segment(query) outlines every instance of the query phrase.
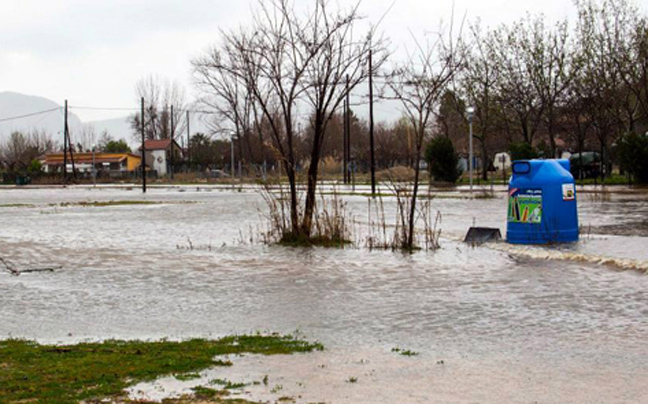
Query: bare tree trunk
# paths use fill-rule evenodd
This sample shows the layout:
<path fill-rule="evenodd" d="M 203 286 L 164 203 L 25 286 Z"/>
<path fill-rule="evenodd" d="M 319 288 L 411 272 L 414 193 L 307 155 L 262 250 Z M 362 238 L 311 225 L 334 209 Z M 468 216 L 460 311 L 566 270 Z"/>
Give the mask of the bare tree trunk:
<path fill-rule="evenodd" d="M 409 223 L 408 224 L 408 236 L 406 244 L 406 249 L 412 249 L 414 246 L 414 229 L 416 220 L 416 205 L 419 185 L 420 171 L 420 164 L 418 163 L 420 160 L 420 152 L 421 146 L 418 144 L 417 149 L 415 167 L 415 175 L 412 194 L 411 198 L 411 202 L 410 211 L 408 219 Z"/>
<path fill-rule="evenodd" d="M 485 141 L 482 136 L 482 138 L 480 138 L 481 149 L 482 165 L 482 179 L 485 181 L 489 180 L 488 179 L 488 168 L 490 165 L 490 161 L 489 159 Z"/>
<path fill-rule="evenodd" d="M 290 209 L 291 227 L 293 235 L 296 236 L 299 234 L 299 223 L 297 191 L 296 178 L 295 171 L 293 165 L 289 162 L 284 160 L 284 166 L 288 180 L 289 184 L 290 194 Z"/>
<path fill-rule="evenodd" d="M 315 119 L 313 144 L 312 148 L 310 165 L 308 171 L 308 182 L 304 214 L 302 226 L 302 231 L 306 236 L 310 237 L 312 226 L 312 220 L 316 205 L 316 192 L 319 164 L 324 133 L 324 126 L 322 117 L 318 115 Z"/>

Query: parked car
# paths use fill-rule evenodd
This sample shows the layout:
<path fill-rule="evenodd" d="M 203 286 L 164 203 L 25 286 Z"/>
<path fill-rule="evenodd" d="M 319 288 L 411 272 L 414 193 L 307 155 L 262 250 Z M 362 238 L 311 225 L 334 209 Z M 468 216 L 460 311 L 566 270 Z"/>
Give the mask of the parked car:
<path fill-rule="evenodd" d="M 230 177 L 229 175 L 222 170 L 217 169 L 213 169 L 209 171 L 209 178 L 217 179 L 220 178 L 226 178 Z"/>
<path fill-rule="evenodd" d="M 581 171 L 583 178 L 594 178 L 600 175 L 601 171 L 601 163 L 600 154 L 596 152 L 583 152 L 581 158 L 579 153 L 572 154 L 569 159 L 571 168 L 570 170 L 575 179 L 581 178 Z"/>

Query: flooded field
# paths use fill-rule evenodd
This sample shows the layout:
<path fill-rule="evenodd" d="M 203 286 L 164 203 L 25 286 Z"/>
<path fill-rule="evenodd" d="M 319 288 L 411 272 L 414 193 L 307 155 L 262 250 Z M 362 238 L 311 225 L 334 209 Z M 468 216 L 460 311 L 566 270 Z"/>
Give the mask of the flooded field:
<path fill-rule="evenodd" d="M 268 377 L 269 382 L 248 386 L 239 393 L 248 399 L 273 400 L 289 396 L 300 402 L 363 403 L 648 403 L 648 216 L 648 193 L 616 188 L 618 192 L 580 192 L 579 206 L 582 240 L 575 245 L 559 247 L 515 247 L 504 244 L 472 248 L 460 242 L 472 223 L 505 229 L 506 194 L 499 188 L 492 199 L 466 199 L 466 192 L 442 192 L 431 205 L 442 214 L 441 250 L 408 254 L 363 249 L 299 249 L 264 245 L 248 240 L 263 227 L 264 201 L 253 188 L 192 187 L 151 188 L 144 197 L 137 188 L 0 189 L 0 255 L 22 268 L 61 265 L 62 270 L 13 276 L 0 270 L 0 338 L 21 337 L 50 343 L 113 338 L 143 339 L 205 337 L 261 331 L 304 334 L 309 339 L 322 341 L 327 349 L 322 353 L 284 357 L 239 357 L 229 369 L 205 370 L 203 380 L 218 378 L 249 383 Z M 200 382 L 169 380 L 133 387 L 133 397 L 158 398 L 179 393 Z M 344 196 L 360 234 L 366 231 L 368 200 L 365 196 Z M 387 215 L 394 215 L 395 202 L 384 197 Z M 409 357 L 393 348 L 412 351 Z"/>

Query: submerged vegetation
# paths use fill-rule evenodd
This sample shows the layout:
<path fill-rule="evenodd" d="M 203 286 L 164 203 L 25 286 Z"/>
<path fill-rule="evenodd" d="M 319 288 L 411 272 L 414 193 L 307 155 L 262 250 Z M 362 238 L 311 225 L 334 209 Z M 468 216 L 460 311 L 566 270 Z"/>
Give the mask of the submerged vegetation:
<path fill-rule="evenodd" d="M 419 354 L 419 352 L 414 351 L 407 349 L 403 349 L 399 347 L 394 347 L 396 348 L 392 348 L 391 352 L 397 353 L 403 356 L 418 356 Z"/>
<path fill-rule="evenodd" d="M 268 207 L 266 218 L 268 222 L 268 228 L 263 236 L 265 242 L 297 247 L 304 246 L 343 247 L 351 243 L 351 230 L 349 225 L 353 221 L 346 209 L 346 203 L 334 192 L 328 198 L 321 194 L 314 211 L 311 232 L 294 232 L 291 219 L 292 212 L 290 208 L 291 201 L 287 192 L 280 183 L 273 187 L 267 184 L 262 190 L 262 195 Z"/>
<path fill-rule="evenodd" d="M 194 339 L 180 342 L 166 341 L 124 341 L 114 340 L 97 343 L 81 343 L 73 345 L 41 345 L 35 342 L 15 339 L 0 341 L 0 403 L 76 404 L 82 400 L 88 402 L 110 398 L 116 399 L 124 396 L 124 389 L 139 382 L 153 380 L 164 375 L 191 375 L 200 370 L 213 366 L 232 366 L 231 362 L 218 359 L 219 355 L 250 353 L 263 355 L 286 354 L 324 350 L 320 343 L 311 343 L 291 337 L 273 334 L 268 336 L 258 335 L 231 336 L 216 340 Z M 204 388 L 196 394 L 208 395 L 210 389 Z"/>
<path fill-rule="evenodd" d="M 286 191 L 280 184 L 273 187 L 266 185 L 263 189 L 262 194 L 269 209 L 265 215 L 269 227 L 261 237 L 266 244 L 276 244 L 294 247 L 310 247 L 315 246 L 331 248 L 364 247 L 374 250 L 397 250 L 409 252 L 420 250 L 434 250 L 439 248 L 441 216 L 439 212 L 433 212 L 431 205 L 432 194 L 416 196 L 424 201 L 413 208 L 411 204 L 412 192 L 407 185 L 392 183 L 390 193 L 384 195 L 396 197 L 396 216 L 394 222 L 386 215 L 383 200 L 383 194 L 378 194 L 377 199 L 365 194 L 348 194 L 368 197 L 368 217 L 366 234 L 360 234 L 357 224 L 366 225 L 356 220 L 347 210 L 347 204 L 337 190 L 321 191 L 313 219 L 313 229 L 310 235 L 293 232 L 288 216 L 290 212 L 288 205 L 290 201 Z M 422 224 L 422 228 L 413 229 L 410 234 L 410 223 L 409 216 L 413 210 L 415 215 L 414 226 Z"/>

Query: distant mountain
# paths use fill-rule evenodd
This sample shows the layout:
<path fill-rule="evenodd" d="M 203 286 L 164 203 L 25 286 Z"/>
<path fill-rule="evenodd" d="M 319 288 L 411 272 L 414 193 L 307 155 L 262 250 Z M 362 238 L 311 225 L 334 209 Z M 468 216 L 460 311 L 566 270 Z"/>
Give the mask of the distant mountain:
<path fill-rule="evenodd" d="M 130 143 L 133 141 L 133 132 L 130 126 L 129 117 L 125 115 L 125 117 L 96 121 L 91 121 L 86 124 L 93 127 L 97 136 L 101 136 L 102 133 L 107 132 L 113 139 L 123 139 Z"/>
<path fill-rule="evenodd" d="M 64 121 L 64 115 L 62 106 L 51 100 L 42 97 L 26 95 L 13 92 L 0 92 L 0 141 L 9 136 L 13 131 L 30 132 L 37 131 L 44 132 L 54 137 L 58 137 L 57 134 L 63 131 Z M 82 121 L 75 115 L 69 112 L 68 119 L 70 130 L 76 130 L 82 127 Z M 17 119 L 5 120 L 12 117 L 22 117 Z"/>
<path fill-rule="evenodd" d="M 63 106 L 49 99 L 12 92 L 0 92 L 0 142 L 9 137 L 12 132 L 17 131 L 28 133 L 35 131 L 43 132 L 49 135 L 61 145 L 63 140 L 64 113 Z M 105 131 L 114 139 L 123 139 L 133 146 L 137 143 L 130 126 L 128 116 L 105 120 L 82 122 L 73 112 L 68 112 L 68 121 L 73 143 L 81 143 L 85 148 L 89 148 L 93 142 L 99 141 L 101 134 Z M 210 134 L 207 122 L 209 116 L 200 113 L 193 113 L 190 127 L 192 135 L 199 132 Z M 179 144 L 186 144 L 186 134 L 179 135 Z M 190 105 L 192 109 L 197 107 Z M 91 138 L 94 131 L 94 139 Z M 7 120 L 6 118 L 16 118 Z"/>

